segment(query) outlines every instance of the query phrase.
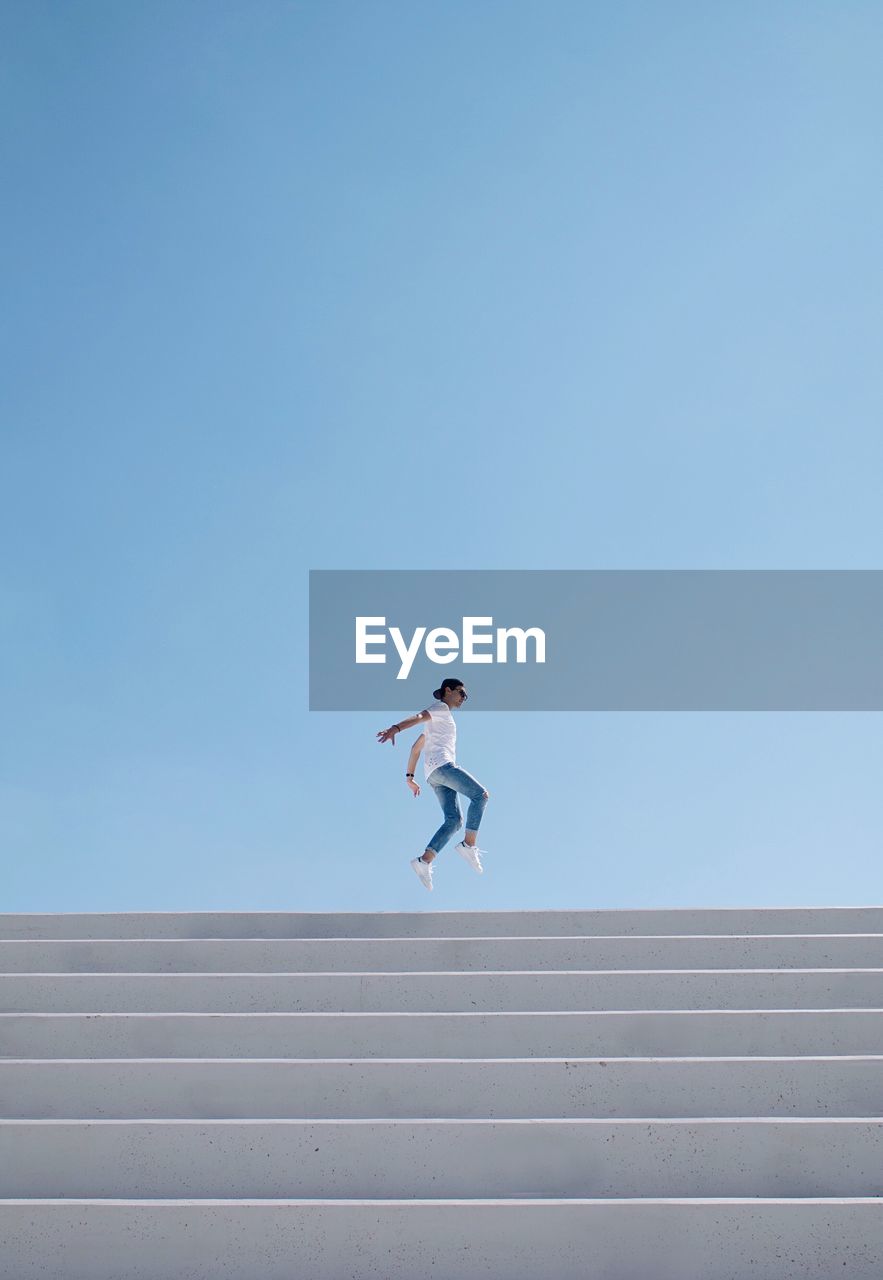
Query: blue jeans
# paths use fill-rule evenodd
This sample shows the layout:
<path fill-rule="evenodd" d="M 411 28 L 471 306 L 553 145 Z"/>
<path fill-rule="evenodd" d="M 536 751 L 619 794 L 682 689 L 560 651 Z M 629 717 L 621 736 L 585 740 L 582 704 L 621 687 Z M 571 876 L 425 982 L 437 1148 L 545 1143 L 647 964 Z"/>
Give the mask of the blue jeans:
<path fill-rule="evenodd" d="M 464 794 L 469 800 L 466 823 L 466 830 L 477 832 L 487 801 L 484 789 L 479 782 L 466 771 L 452 763 L 446 763 L 434 769 L 427 780 L 434 790 L 443 810 L 444 822 L 431 839 L 426 848 L 437 854 L 441 850 L 461 824 L 462 818 L 457 792 Z"/>

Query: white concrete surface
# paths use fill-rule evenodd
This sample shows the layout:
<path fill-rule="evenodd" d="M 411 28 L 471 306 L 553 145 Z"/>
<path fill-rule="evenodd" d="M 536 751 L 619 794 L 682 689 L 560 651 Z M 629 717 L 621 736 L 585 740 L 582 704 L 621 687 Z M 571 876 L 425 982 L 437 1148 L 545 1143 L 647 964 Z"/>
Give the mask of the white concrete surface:
<path fill-rule="evenodd" d="M 493 1198 L 517 1195 L 544 1198 L 748 1196 L 862 1196 L 872 1187 L 883 1197 L 883 1120 L 827 1119 L 530 1119 L 514 1120 L 305 1120 L 0 1121 L 0 1197 L 71 1198 L 269 1197 L 274 1198 Z"/>
<path fill-rule="evenodd" d="M 595 1056 L 775 1055 L 788 1054 L 883 1054 L 883 1007 L 874 1009 L 589 1011 L 585 1012 L 344 1014 L 250 1013 L 0 1014 L 0 1052 L 4 1056 L 40 1058 L 73 1057 L 304 1057 Z"/>
<path fill-rule="evenodd" d="M 520 937 L 330 939 L 58 939 L 0 940 L 0 973 L 136 973 L 381 972 L 436 972 L 448 970 L 578 970 L 883 968 L 883 934 L 803 935 L 742 936 Z"/>
<path fill-rule="evenodd" d="M 0 1060 L 0 1114 L 12 1118 L 389 1118 L 778 1117 L 877 1117 L 883 1115 L 883 1057 L 755 1057 L 428 1059 L 234 1059 Z"/>
<path fill-rule="evenodd" d="M 632 969 L 595 972 L 544 970 L 540 972 L 455 973 L 134 974 L 86 975 L 44 975 L 45 992 L 63 1001 L 64 987 L 83 992 L 83 1001 L 131 991 L 135 1002 L 174 1010 L 175 991 L 183 992 L 194 1010 L 254 1010 L 296 1012 L 428 1012 L 683 1009 L 879 1009 L 883 1004 L 883 969 Z M 25 984 L 10 976 L 0 1001 L 5 1006 Z"/>
<path fill-rule="evenodd" d="M 444 1280 L 726 1280 L 879 1280 L 883 1253 L 883 1200 L 876 1198 L 747 1199 L 570 1199 L 251 1200 L 0 1200 L 0 1231 L 8 1280 L 235 1280 L 406 1280 L 430 1275 Z"/>
<path fill-rule="evenodd" d="M 411 1277 L 579 1280 L 822 1280 L 883 1276 L 883 907 L 344 914 L 218 913 L 0 916 L 0 1280 L 117 1280 Z"/>
<path fill-rule="evenodd" d="M 345 938 L 385 938 L 597 936 L 605 937 L 671 935 L 883 934 L 883 906 L 863 907 L 818 907 L 656 908 L 609 910 L 463 911 L 431 911 L 367 913 L 231 912 L 193 912 L 0 914 L 0 939 L 212 938 Z"/>

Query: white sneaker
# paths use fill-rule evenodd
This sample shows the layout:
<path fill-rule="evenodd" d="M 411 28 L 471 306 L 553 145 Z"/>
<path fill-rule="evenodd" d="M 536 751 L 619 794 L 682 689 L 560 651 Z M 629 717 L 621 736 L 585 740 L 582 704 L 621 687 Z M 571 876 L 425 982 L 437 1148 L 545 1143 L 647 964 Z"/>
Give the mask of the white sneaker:
<path fill-rule="evenodd" d="M 483 869 L 479 855 L 488 851 L 480 849 L 476 846 L 468 846 L 464 842 L 460 842 L 456 847 L 457 852 L 479 873 L 483 873 Z"/>
<path fill-rule="evenodd" d="M 432 866 L 421 858 L 413 858 L 410 864 L 426 888 L 431 891 L 433 889 L 432 874 Z"/>

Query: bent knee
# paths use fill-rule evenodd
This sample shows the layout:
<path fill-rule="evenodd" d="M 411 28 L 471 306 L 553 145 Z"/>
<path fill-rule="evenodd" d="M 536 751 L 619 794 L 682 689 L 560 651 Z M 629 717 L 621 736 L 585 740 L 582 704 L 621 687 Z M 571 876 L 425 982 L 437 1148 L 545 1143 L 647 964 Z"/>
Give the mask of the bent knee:
<path fill-rule="evenodd" d="M 488 791 L 484 791 L 483 794 L 483 799 L 487 801 L 490 797 Z"/>

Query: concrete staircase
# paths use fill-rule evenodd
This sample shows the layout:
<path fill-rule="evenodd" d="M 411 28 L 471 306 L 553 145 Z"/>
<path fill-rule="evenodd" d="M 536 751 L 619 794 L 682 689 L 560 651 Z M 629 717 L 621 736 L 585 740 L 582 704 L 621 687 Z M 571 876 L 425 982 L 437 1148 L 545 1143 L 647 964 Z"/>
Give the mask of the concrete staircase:
<path fill-rule="evenodd" d="M 883 907 L 348 914 L 216 913 L 0 916 L 0 1275 L 6 1280 L 393 1280 L 429 1276 L 439 1280 L 799 1280 L 883 1277 Z"/>

